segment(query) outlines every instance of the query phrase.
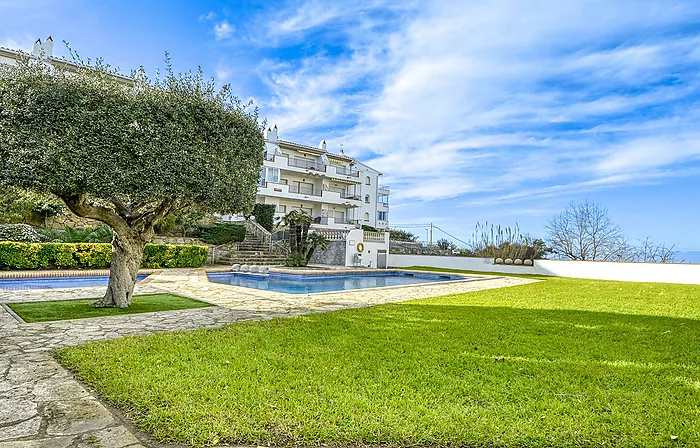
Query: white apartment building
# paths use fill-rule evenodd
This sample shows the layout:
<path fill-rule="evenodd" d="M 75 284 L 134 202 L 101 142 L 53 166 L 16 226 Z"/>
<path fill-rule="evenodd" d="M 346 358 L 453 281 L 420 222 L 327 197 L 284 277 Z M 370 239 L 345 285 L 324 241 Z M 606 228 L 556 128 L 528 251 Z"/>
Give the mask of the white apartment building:
<path fill-rule="evenodd" d="M 349 230 L 360 225 L 366 225 L 380 229 L 389 228 L 389 188 L 379 185 L 381 173 L 365 164 L 345 155 L 342 150 L 337 155 L 327 151 L 325 139 L 317 148 L 280 139 L 276 125 L 265 132 L 265 158 L 256 199 L 258 203 L 276 205 L 276 217 L 281 217 L 293 210 L 304 211 L 313 217 L 315 227 Z"/>

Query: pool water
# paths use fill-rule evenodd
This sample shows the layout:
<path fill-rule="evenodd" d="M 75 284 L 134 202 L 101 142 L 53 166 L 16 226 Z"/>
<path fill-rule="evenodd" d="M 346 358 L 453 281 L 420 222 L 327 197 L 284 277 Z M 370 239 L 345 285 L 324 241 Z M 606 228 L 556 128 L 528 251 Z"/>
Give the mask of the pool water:
<path fill-rule="evenodd" d="M 76 276 L 56 277 L 12 278 L 0 279 L 0 290 L 17 290 L 40 289 L 73 288 L 79 287 L 106 286 L 108 283 L 109 276 L 104 275 L 98 276 Z M 137 275 L 137 283 L 149 276 L 148 274 L 141 274 Z"/>
<path fill-rule="evenodd" d="M 222 272 L 220 273 L 207 273 L 208 279 L 212 282 L 236 286 L 294 294 L 299 294 L 360 289 L 421 284 L 445 281 L 462 280 L 466 277 L 432 274 L 391 272 L 385 273 L 329 275 L 301 275 L 272 273 L 268 275 L 261 275 L 240 273 Z"/>

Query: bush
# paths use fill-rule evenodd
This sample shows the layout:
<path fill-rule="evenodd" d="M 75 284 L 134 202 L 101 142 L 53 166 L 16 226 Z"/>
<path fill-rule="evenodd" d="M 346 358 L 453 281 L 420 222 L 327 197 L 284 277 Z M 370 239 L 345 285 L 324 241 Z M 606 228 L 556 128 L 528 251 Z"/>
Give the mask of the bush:
<path fill-rule="evenodd" d="M 32 226 L 24 224 L 8 224 L 6 225 L 0 225 L 0 241 L 7 241 L 31 243 L 35 243 L 47 241 L 47 239 L 37 232 Z"/>
<path fill-rule="evenodd" d="M 38 229 L 38 232 L 49 241 L 64 243 L 111 243 L 113 236 L 113 232 L 111 228 L 105 224 L 91 228 L 76 228 L 69 226 L 65 226 L 64 230 L 48 229 Z"/>
<path fill-rule="evenodd" d="M 112 251 L 111 244 L 103 243 L 40 243 L 0 242 L 0 270 L 63 269 L 81 269 L 88 268 L 97 269 L 110 267 Z M 164 245 L 148 244 L 145 248 L 141 267 L 150 268 L 189 267 L 200 267 L 206 262 L 208 255 L 208 248 L 204 246 Z"/>
<path fill-rule="evenodd" d="M 262 204 L 256 203 L 254 207 L 252 215 L 255 217 L 255 221 L 268 231 L 272 231 L 274 224 L 274 215 L 276 210 L 276 206 L 272 204 Z"/>
<path fill-rule="evenodd" d="M 308 262 L 306 258 L 300 253 L 296 252 L 289 255 L 286 259 L 284 265 L 288 267 L 300 267 L 307 266 Z"/>
<path fill-rule="evenodd" d="M 246 231 L 243 225 L 231 223 L 218 223 L 209 227 L 200 227 L 197 237 L 206 243 L 216 245 L 228 244 L 234 242 L 240 242 L 244 240 Z"/>

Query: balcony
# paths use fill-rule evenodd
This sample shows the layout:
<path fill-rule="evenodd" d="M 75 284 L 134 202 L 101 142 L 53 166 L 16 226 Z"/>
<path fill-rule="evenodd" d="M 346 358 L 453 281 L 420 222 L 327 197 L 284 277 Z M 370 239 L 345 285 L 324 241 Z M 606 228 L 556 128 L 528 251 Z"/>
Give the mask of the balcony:
<path fill-rule="evenodd" d="M 302 173 L 316 174 L 333 178 L 336 178 L 355 183 L 359 183 L 359 171 L 346 167 L 334 165 L 328 165 L 321 162 L 293 158 L 283 155 L 266 154 L 265 159 L 265 166 Z"/>
<path fill-rule="evenodd" d="M 281 198 L 339 205 L 350 207 L 357 207 L 361 205 L 360 201 L 351 197 L 344 192 L 332 191 L 314 187 L 291 185 L 270 182 L 266 182 L 259 186 L 257 194 L 261 195 Z"/>

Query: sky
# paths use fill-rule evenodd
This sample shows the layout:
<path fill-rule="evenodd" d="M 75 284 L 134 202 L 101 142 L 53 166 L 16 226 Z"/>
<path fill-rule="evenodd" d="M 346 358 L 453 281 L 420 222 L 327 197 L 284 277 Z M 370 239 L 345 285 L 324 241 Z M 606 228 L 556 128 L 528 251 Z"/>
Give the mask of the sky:
<path fill-rule="evenodd" d="M 196 70 L 198 66 L 222 85 L 229 82 L 241 100 L 252 99 L 270 125 L 277 124 L 281 138 L 315 146 L 324 138 L 332 152 L 340 149 L 382 171 L 382 183 L 391 186 L 390 222 L 397 225 L 433 223 L 461 238 L 469 239 L 477 222 L 515 226 L 535 237 L 545 236 L 546 222 L 573 201 L 597 201 L 634 241 L 648 237 L 687 250 L 700 250 L 700 1 L 591 0 L 375 1 L 129 1 L 111 2 L 31 0 L 0 0 L 0 46 L 29 50 L 34 40 L 52 35 L 57 42 L 65 41 L 84 58 L 101 57 L 125 73 L 141 65 L 151 72 L 163 66 L 164 52 L 169 52 L 176 70 Z M 61 43 L 55 53 L 68 55 Z"/>

